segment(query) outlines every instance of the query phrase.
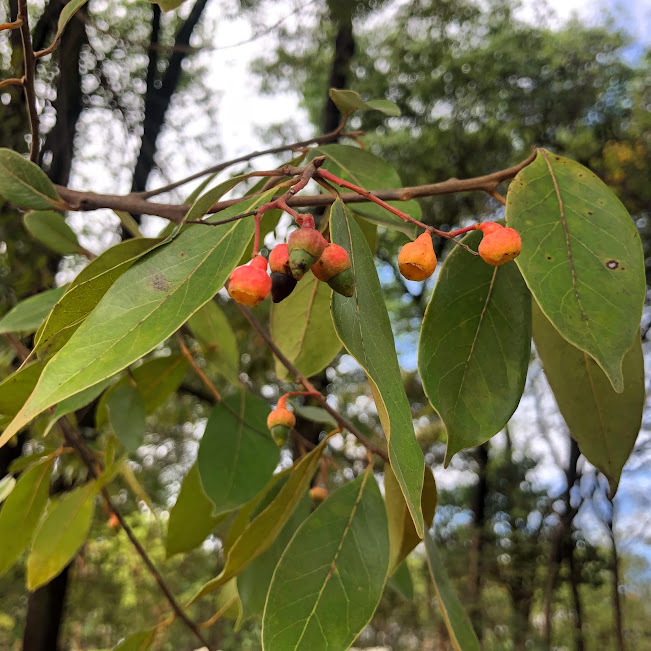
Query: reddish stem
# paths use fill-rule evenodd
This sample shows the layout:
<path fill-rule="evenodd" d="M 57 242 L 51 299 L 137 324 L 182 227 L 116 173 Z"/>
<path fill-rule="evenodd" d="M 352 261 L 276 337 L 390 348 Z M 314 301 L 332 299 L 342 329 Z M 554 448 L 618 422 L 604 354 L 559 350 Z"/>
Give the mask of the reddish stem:
<path fill-rule="evenodd" d="M 253 247 L 252 256 L 254 258 L 259 254 L 260 232 L 260 225 L 262 217 L 262 214 L 256 213 L 254 217 L 255 226 L 254 239 L 254 243 Z"/>

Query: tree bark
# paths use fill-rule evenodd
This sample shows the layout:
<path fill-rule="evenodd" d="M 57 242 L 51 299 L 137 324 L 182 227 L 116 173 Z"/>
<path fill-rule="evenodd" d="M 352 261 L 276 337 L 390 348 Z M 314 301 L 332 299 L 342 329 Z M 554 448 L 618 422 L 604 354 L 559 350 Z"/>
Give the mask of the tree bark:
<path fill-rule="evenodd" d="M 175 48 L 169 59 L 167 69 L 158 87 L 156 73 L 158 58 L 158 48 L 149 48 L 150 63 L 148 67 L 142 139 L 132 181 L 132 192 L 140 192 L 145 190 L 149 176 L 154 166 L 154 158 L 158 138 L 164 125 L 166 114 L 174 94 L 177 90 L 182 71 L 182 64 L 187 55 L 191 36 L 199 21 L 209 0 L 197 0 L 190 14 L 177 33 L 174 44 Z M 154 4 L 152 19 L 152 43 L 157 42 L 160 24 L 160 8 Z"/>
<path fill-rule="evenodd" d="M 482 623 L 480 602 L 481 594 L 481 575 L 482 555 L 484 540 L 484 534 L 486 498 L 489 490 L 487 472 L 489 457 L 488 444 L 486 443 L 476 448 L 476 458 L 478 465 L 478 481 L 473 497 L 472 509 L 473 515 L 473 536 L 470 557 L 469 582 L 468 588 L 469 592 L 470 615 L 477 636 L 481 641 Z"/>
<path fill-rule="evenodd" d="M 329 79 L 329 88 L 345 89 L 348 84 L 350 72 L 350 64 L 355 51 L 355 43 L 351 11 L 345 11 L 337 14 L 332 13 L 333 17 L 337 24 L 337 29 L 334 52 Z M 342 115 L 328 96 L 322 115 L 322 132 L 327 133 L 336 129 L 340 122 Z"/>
<path fill-rule="evenodd" d="M 623 612 L 620 591 L 619 593 L 620 577 L 619 558 L 613 522 L 614 520 L 614 505 L 611 500 L 612 516 L 607 525 L 611 542 L 611 578 L 613 614 L 614 620 L 616 645 L 617 651 L 625 651 Z"/>
<path fill-rule="evenodd" d="M 575 617 L 574 641 L 575 651 L 585 651 L 585 644 L 583 632 L 583 616 L 582 605 L 579 590 L 580 579 L 579 570 L 576 564 L 576 548 L 572 539 L 568 553 L 568 558 L 570 573 L 570 580 Z"/>

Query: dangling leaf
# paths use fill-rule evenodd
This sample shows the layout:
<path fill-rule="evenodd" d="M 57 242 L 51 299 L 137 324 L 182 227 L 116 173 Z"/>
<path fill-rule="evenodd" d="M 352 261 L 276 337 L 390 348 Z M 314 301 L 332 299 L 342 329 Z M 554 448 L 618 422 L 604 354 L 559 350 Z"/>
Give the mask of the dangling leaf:
<path fill-rule="evenodd" d="M 127 270 L 110 288 L 97 306 L 64 346 L 48 363 L 33 393 L 21 411 L 0 437 L 0 447 L 19 429 L 48 407 L 113 375 L 150 351 L 174 332 L 221 288 L 239 259 L 251 235 L 254 223 L 249 218 L 216 226 L 196 225 L 183 231 L 171 242 L 153 251 Z M 235 205 L 220 214 L 220 218 L 247 212 L 261 204 L 273 193 L 273 189 L 267 193 Z"/>
<path fill-rule="evenodd" d="M 620 394 L 616 393 L 602 369 L 583 351 L 576 348 L 564 340 L 534 302 L 533 311 L 533 333 L 537 351 L 542 361 L 546 377 L 553 391 L 560 410 L 583 455 L 608 478 L 613 496 L 616 491 L 622 469 L 632 450 L 641 427 L 645 399 L 644 361 L 639 334 L 624 358 L 623 367 L 624 391 Z"/>
<path fill-rule="evenodd" d="M 378 412 L 387 440 L 391 465 L 400 485 L 419 536 L 424 535 L 424 521 L 420 506 L 423 482 L 424 464 L 423 456 L 415 437 L 409 403 L 404 390 L 389 319 L 373 258 L 367 243 L 359 228 L 342 202 L 338 200 L 334 203 L 331 215 L 331 229 L 333 241 L 346 249 L 350 257 L 355 281 L 355 293 L 350 299 L 334 293 L 332 303 L 333 322 L 338 335 L 347 350 L 364 369 L 370 381 Z"/>
<path fill-rule="evenodd" d="M 370 100 L 365 102 L 358 93 L 354 91 L 331 88 L 329 91 L 329 95 L 335 105 L 344 116 L 348 116 L 357 111 L 363 111 L 374 110 L 383 113 L 388 116 L 397 117 L 401 115 L 400 109 L 395 103 L 385 99 Z"/>
<path fill-rule="evenodd" d="M 531 335 L 531 297 L 516 265 L 510 262 L 498 267 L 492 267 L 460 247 L 456 247 L 445 261 L 424 317 L 420 337 L 418 359 L 419 372 L 425 393 L 445 424 L 448 436 L 445 466 L 459 450 L 478 445 L 497 434 L 508 421 L 518 405 L 524 388 L 529 359 Z M 476 251 L 482 234 L 476 231 L 464 237 L 463 242 Z"/>
<path fill-rule="evenodd" d="M 156 629 L 135 633 L 130 635 L 115 647 L 114 647 L 112 651 L 148 651 L 153 643 L 156 635 Z"/>
<path fill-rule="evenodd" d="M 243 390 L 236 396 L 225 399 L 214 408 L 209 417 L 199 448 L 197 462 L 202 484 L 207 496 L 215 506 L 215 513 L 230 511 L 241 506 L 253 498 L 269 481 L 279 460 L 279 449 L 271 437 L 265 421 L 270 411 L 268 403 Z"/>
<path fill-rule="evenodd" d="M 17 152 L 4 148 L 0 148 L 0 196 L 20 207 L 38 210 L 47 210 L 52 208 L 65 209 L 66 205 L 58 195 L 54 186 L 45 173 L 35 164 L 25 158 Z"/>
<path fill-rule="evenodd" d="M 387 581 L 387 586 L 390 587 L 401 595 L 408 601 L 412 601 L 414 596 L 414 588 L 409 567 L 405 559 L 397 568 Z"/>
<path fill-rule="evenodd" d="M 433 582 L 438 604 L 455 651 L 479 651 L 480 646 L 470 620 L 449 581 L 444 562 L 441 558 L 431 535 L 427 534 L 425 538 L 428 565 Z"/>
<path fill-rule="evenodd" d="M 137 387 L 128 382 L 114 388 L 106 402 L 109 421 L 117 438 L 127 451 L 133 452 L 143 443 L 146 430 L 146 413 L 143 399 Z"/>
<path fill-rule="evenodd" d="M 66 222 L 64 218 L 60 213 L 53 211 L 33 211 L 26 214 L 23 219 L 26 228 L 33 237 L 55 252 L 64 255 L 84 252 L 78 241 L 75 233 Z"/>
<path fill-rule="evenodd" d="M 19 303 L 0 319 L 0 334 L 7 333 L 12 333 L 29 334 L 35 332 L 50 312 L 55 304 L 63 295 L 67 288 L 65 286 L 45 291 L 25 299 Z"/>
<path fill-rule="evenodd" d="M 331 362 L 341 348 L 341 343 L 335 331 L 330 312 L 330 301 L 333 293 L 328 284 L 320 281 L 309 271 L 290 295 L 282 302 L 272 305 L 270 316 L 271 336 L 280 349 L 305 377 L 309 377 L 320 372 Z M 276 374 L 278 378 L 287 381 L 290 375 L 281 362 L 276 359 Z"/>
<path fill-rule="evenodd" d="M 383 593 L 389 562 L 389 542 L 386 513 L 379 489 L 370 466 L 364 474 L 333 492 L 301 525 L 281 557 L 272 579 L 264 610 L 262 636 L 264 651 L 347 649 L 371 618 Z"/>
<path fill-rule="evenodd" d="M 575 162 L 540 149 L 535 160 L 518 174 L 509 187 L 506 212 L 508 225 L 518 231 L 522 238 L 522 252 L 515 261 L 542 311 L 563 338 L 592 357 L 604 371 L 617 393 L 623 392 L 622 360 L 632 344 L 640 322 L 646 291 L 644 259 L 639 235 L 627 211 L 610 189 L 588 169 Z"/>

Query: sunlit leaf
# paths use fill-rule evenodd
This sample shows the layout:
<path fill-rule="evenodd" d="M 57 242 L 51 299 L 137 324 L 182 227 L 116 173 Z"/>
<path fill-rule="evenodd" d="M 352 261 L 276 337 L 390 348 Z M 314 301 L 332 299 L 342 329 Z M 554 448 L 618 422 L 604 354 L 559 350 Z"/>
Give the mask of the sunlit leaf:
<path fill-rule="evenodd" d="M 331 362 L 341 348 L 341 343 L 335 331 L 330 312 L 330 300 L 333 292 L 327 283 L 320 281 L 309 271 L 290 295 L 282 302 L 272 305 L 270 316 L 270 326 L 271 336 L 280 349 L 305 377 L 309 377 L 321 371 Z M 276 374 L 280 380 L 288 380 L 290 376 L 288 372 L 280 361 L 276 359 Z"/>
<path fill-rule="evenodd" d="M 11 475 L 7 475 L 0 480 L 0 504 L 2 504 L 12 492 L 16 484 L 16 479 Z"/>
<path fill-rule="evenodd" d="M 341 201 L 336 201 L 332 208 L 331 221 L 332 240 L 348 250 L 355 279 L 355 293 L 350 299 L 334 293 L 332 303 L 332 313 L 336 331 L 347 350 L 365 370 L 370 381 L 378 412 L 387 440 L 391 465 L 401 487 L 419 536 L 424 534 L 424 523 L 420 505 L 423 482 L 424 464 L 423 456 L 415 437 L 409 403 L 405 393 L 397 358 L 393 336 L 382 291 L 371 252 L 365 239 L 356 223 Z"/>
<path fill-rule="evenodd" d="M 262 642 L 264 651 L 347 649 L 370 619 L 383 593 L 389 562 L 389 541 L 385 507 L 370 466 L 364 474 L 334 491 L 302 524 L 283 553 L 273 576 L 266 602 L 263 619 Z"/>
<path fill-rule="evenodd" d="M 354 91 L 331 88 L 328 94 L 343 116 L 347 116 L 356 111 L 362 111 L 375 110 L 394 117 L 400 116 L 401 113 L 399 108 L 395 103 L 385 99 L 370 100 L 365 102 L 358 93 Z"/>
<path fill-rule="evenodd" d="M 508 421 L 519 403 L 524 387 L 529 359 L 531 335 L 530 294 L 515 264 L 510 262 L 498 267 L 492 267 L 460 247 L 456 247 L 445 261 L 426 311 L 421 330 L 418 357 L 419 372 L 425 393 L 445 424 L 448 436 L 445 464 L 460 450 L 480 444 L 499 432 Z M 481 232 L 474 231 L 462 240 L 475 251 L 481 238 Z"/>
<path fill-rule="evenodd" d="M 546 377 L 553 391 L 560 410 L 583 455 L 608 478 L 612 495 L 616 491 L 622 469 L 632 450 L 641 427 L 643 409 L 645 402 L 644 361 L 639 334 L 624 358 L 623 368 L 624 391 L 620 394 L 616 393 L 602 369 L 585 352 L 574 347 L 564 340 L 534 302 L 533 311 L 533 333 L 537 351 L 542 361 Z"/>
<path fill-rule="evenodd" d="M 598 177 L 578 163 L 539 149 L 535 161 L 520 171 L 509 187 L 506 212 L 508 225 L 516 229 L 522 237 L 522 252 L 516 261 L 526 282 L 543 312 L 564 339 L 585 352 L 599 364 L 618 393 L 623 392 L 622 360 L 632 344 L 640 322 L 646 291 L 644 259 L 639 235 L 631 218 L 617 197 Z"/>

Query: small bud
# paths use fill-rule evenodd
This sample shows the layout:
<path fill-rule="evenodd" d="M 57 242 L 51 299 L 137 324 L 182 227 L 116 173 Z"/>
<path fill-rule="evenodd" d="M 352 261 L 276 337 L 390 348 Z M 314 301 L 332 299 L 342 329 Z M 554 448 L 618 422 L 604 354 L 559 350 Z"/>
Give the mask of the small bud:
<path fill-rule="evenodd" d="M 276 444 L 281 447 L 286 443 L 290 430 L 295 426 L 296 420 L 294 414 L 286 408 L 286 403 L 285 398 L 280 398 L 278 405 L 269 415 L 267 419 L 267 425 Z"/>
<path fill-rule="evenodd" d="M 273 303 L 279 303 L 290 295 L 296 286 L 298 281 L 291 275 L 287 275 L 281 272 L 273 271 L 271 274 L 271 292 Z"/>
<path fill-rule="evenodd" d="M 270 429 L 272 438 L 278 447 L 283 447 L 287 441 L 289 436 L 290 430 L 287 426 L 283 425 L 277 425 Z"/>
<path fill-rule="evenodd" d="M 479 245 L 478 250 L 479 255 L 487 264 L 497 267 L 513 259 L 519 255 L 522 245 L 520 235 L 514 229 L 508 228 L 501 228 L 484 235 Z"/>
<path fill-rule="evenodd" d="M 314 264 L 321 256 L 328 243 L 321 233 L 311 226 L 305 226 L 292 232 L 288 239 L 289 262 L 292 274 L 299 281 L 303 276 Z"/>
<path fill-rule="evenodd" d="M 398 260 L 400 272 L 405 278 L 409 280 L 422 281 L 428 278 L 434 273 L 437 263 L 437 259 L 433 247 L 432 239 L 429 232 L 424 232 L 415 241 L 405 244 L 399 253 Z"/>
<path fill-rule="evenodd" d="M 309 493 L 310 497 L 315 503 L 319 503 L 324 501 L 328 496 L 328 491 L 326 487 L 320 486 L 315 486 L 310 489 Z"/>
<path fill-rule="evenodd" d="M 503 228 L 503 226 L 495 222 L 489 222 L 486 222 L 475 224 L 475 230 L 479 230 L 483 232 L 484 235 L 487 235 Z"/>
<path fill-rule="evenodd" d="M 266 272 L 267 266 L 267 261 L 263 256 L 258 255 L 247 265 L 243 265 L 236 268 L 231 275 L 228 284 L 228 291 L 230 296 L 238 303 L 249 306 L 255 306 L 264 300 L 271 290 L 271 279 Z"/>

